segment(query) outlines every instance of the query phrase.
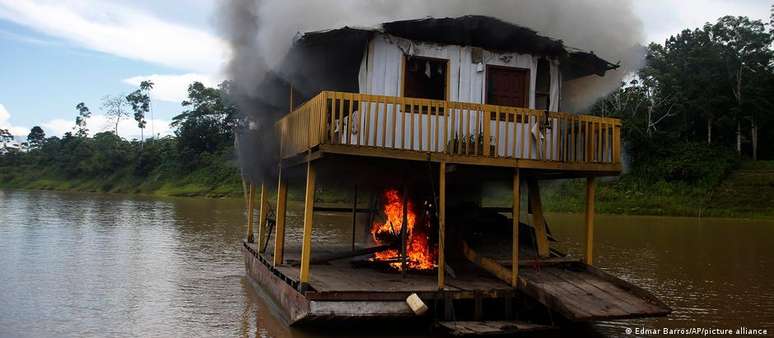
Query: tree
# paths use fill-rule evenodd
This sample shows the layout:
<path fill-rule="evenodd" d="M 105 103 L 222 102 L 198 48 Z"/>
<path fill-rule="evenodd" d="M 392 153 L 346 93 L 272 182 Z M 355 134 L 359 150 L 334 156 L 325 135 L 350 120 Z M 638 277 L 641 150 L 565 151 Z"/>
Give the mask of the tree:
<path fill-rule="evenodd" d="M 112 95 L 107 95 L 102 98 L 102 108 L 105 112 L 105 114 L 114 124 L 114 134 L 118 136 L 118 127 L 121 120 L 129 117 L 129 110 L 128 112 L 129 104 L 127 101 L 125 96 L 121 95 L 111 96 Z"/>
<path fill-rule="evenodd" d="M 40 148 L 45 141 L 45 133 L 40 126 L 34 126 L 30 131 L 27 137 L 28 144 L 31 149 L 35 149 Z"/>
<path fill-rule="evenodd" d="M 145 115 L 150 109 L 150 91 L 154 85 L 153 81 L 147 80 L 141 82 L 139 89 L 138 89 L 126 96 L 126 101 L 128 101 L 134 113 L 134 118 L 137 123 L 141 131 L 141 147 L 144 140 L 144 129 L 147 123 Z"/>
<path fill-rule="evenodd" d="M 88 134 L 87 123 L 87 119 L 91 117 L 91 113 L 88 107 L 82 102 L 81 102 L 76 105 L 76 110 L 78 111 L 78 115 L 76 117 L 76 125 L 74 128 L 77 137 L 86 137 Z"/>
<path fill-rule="evenodd" d="M 193 165 L 202 153 L 207 153 L 211 154 L 232 144 L 234 135 L 234 130 L 238 123 L 238 111 L 236 105 L 228 99 L 228 93 L 230 89 L 230 82 L 222 82 L 217 88 L 208 87 L 199 82 L 195 82 L 188 87 L 188 98 L 181 104 L 188 109 L 173 118 L 171 125 L 175 130 L 178 141 L 177 145 L 181 158 L 186 165 Z"/>
<path fill-rule="evenodd" d="M 758 118 L 757 110 L 770 110 L 773 106 L 768 94 L 759 92 L 771 76 L 768 68 L 772 59 L 772 55 L 770 47 L 772 43 L 772 34 L 766 30 L 765 24 L 759 20 L 751 20 L 746 17 L 725 16 L 719 19 L 717 23 L 705 25 L 704 29 L 709 35 L 713 43 L 717 45 L 725 65 L 725 71 L 731 83 L 730 88 L 736 103 L 732 110 L 736 123 L 736 151 L 741 154 L 741 147 L 742 139 L 741 124 L 742 120 L 749 120 L 751 127 L 752 155 L 753 159 L 757 159 Z"/>
<path fill-rule="evenodd" d="M 0 140 L 3 144 L 3 149 L 7 149 L 7 143 L 13 141 L 14 137 L 10 132 L 8 129 L 0 129 Z"/>

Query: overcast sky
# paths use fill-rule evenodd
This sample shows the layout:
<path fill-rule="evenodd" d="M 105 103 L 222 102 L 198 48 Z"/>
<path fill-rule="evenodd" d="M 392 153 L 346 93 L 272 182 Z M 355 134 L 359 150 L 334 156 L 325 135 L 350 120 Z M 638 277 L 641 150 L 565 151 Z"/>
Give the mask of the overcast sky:
<path fill-rule="evenodd" d="M 169 132 L 168 120 L 181 111 L 180 102 L 184 98 L 187 85 L 195 80 L 212 86 L 223 80 L 221 70 L 228 57 L 228 46 L 218 35 L 212 22 L 217 0 L 112 0 L 0 0 L 0 128 L 9 128 L 14 134 L 25 136 L 33 125 L 41 125 L 48 135 L 60 135 L 73 128 L 76 103 L 83 101 L 93 110 L 94 116 L 88 125 L 92 132 L 110 129 L 110 125 L 100 111 L 100 101 L 103 96 L 125 94 L 133 89 L 144 79 L 151 79 L 157 84 L 153 92 L 153 115 L 146 133 L 164 134 Z M 687 0 L 679 1 L 657 0 L 634 0 L 634 8 L 645 29 L 647 42 L 660 42 L 686 28 L 695 28 L 724 15 L 739 15 L 768 20 L 773 0 Z M 140 135 L 133 122 L 125 121 L 119 128 L 119 135 L 129 137 Z"/>

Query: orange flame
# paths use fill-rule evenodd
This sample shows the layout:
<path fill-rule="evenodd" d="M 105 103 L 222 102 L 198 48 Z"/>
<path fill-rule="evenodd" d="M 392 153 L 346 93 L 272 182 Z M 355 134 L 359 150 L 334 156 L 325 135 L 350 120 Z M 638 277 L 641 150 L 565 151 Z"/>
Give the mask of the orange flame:
<path fill-rule="evenodd" d="M 430 270 L 435 267 L 433 255 L 427 237 L 428 229 L 420 229 L 421 227 L 416 227 L 416 216 L 413 203 L 409 200 L 407 207 L 407 229 L 406 261 L 408 269 L 421 270 Z M 385 199 L 384 212 L 386 218 L 385 222 L 373 222 L 371 229 L 373 241 L 379 245 L 383 245 L 386 238 L 400 238 L 400 234 L 403 224 L 403 202 L 397 189 L 387 189 L 384 195 Z M 401 254 L 399 249 L 389 249 L 381 252 L 375 253 L 373 259 L 379 261 L 390 261 L 389 265 L 398 270 L 402 269 L 400 258 Z"/>

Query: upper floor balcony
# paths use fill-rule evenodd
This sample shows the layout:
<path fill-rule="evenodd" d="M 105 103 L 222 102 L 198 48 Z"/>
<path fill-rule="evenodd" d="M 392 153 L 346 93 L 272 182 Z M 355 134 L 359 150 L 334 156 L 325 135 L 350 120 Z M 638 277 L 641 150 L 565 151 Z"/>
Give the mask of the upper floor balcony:
<path fill-rule="evenodd" d="M 621 123 L 619 119 L 494 105 L 339 92 L 323 91 L 278 121 L 275 126 L 280 142 L 281 160 L 303 159 L 312 160 L 316 155 L 337 154 L 439 162 L 545 170 L 554 173 L 593 175 L 617 175 L 621 170 Z"/>

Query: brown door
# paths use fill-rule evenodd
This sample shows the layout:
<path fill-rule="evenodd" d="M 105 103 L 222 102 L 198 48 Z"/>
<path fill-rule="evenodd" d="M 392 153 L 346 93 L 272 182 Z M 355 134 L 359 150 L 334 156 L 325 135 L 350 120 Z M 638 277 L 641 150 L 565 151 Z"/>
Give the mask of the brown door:
<path fill-rule="evenodd" d="M 529 79 L 529 69 L 493 66 L 487 66 L 487 92 L 486 103 L 497 105 L 517 107 L 528 107 Z"/>

